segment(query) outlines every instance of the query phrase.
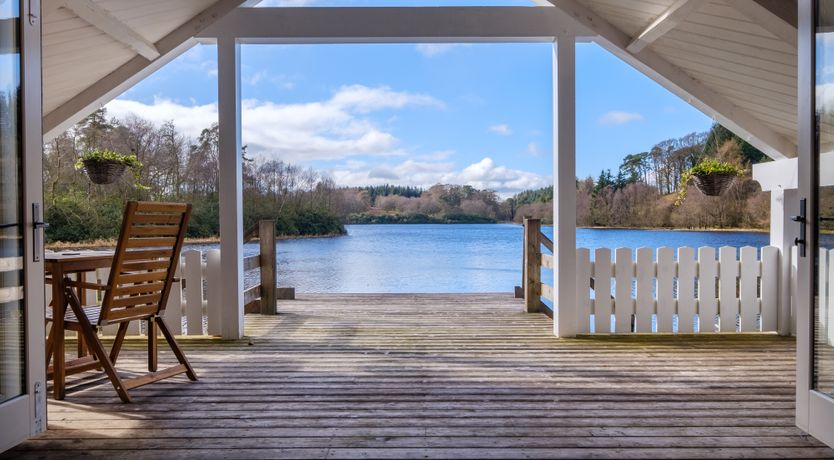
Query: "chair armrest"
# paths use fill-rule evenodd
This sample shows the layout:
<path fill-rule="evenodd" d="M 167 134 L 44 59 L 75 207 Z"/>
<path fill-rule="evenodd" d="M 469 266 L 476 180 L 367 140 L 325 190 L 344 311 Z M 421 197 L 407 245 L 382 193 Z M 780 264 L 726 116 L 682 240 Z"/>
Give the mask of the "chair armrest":
<path fill-rule="evenodd" d="M 73 287 L 103 291 L 109 290 L 110 288 L 109 286 L 100 284 L 83 281 L 79 281 L 68 279 L 64 280 L 65 285 Z"/>

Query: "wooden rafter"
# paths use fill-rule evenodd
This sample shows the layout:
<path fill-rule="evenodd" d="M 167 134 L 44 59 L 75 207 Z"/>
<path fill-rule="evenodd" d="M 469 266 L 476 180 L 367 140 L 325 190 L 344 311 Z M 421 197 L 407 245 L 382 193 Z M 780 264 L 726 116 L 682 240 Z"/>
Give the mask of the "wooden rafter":
<path fill-rule="evenodd" d="M 788 17 L 782 11 L 775 8 L 777 6 L 770 3 L 759 0 L 732 0 L 727 3 L 740 12 L 775 36 L 779 38 L 793 47 L 797 47 L 797 27 L 789 22 Z M 788 1 L 783 1 L 782 5 L 792 3 Z"/>
<path fill-rule="evenodd" d="M 687 16 L 693 12 L 702 4 L 701 0 L 678 0 L 660 15 L 629 43 L 626 48 L 630 53 L 637 53 L 673 29 L 679 24 L 685 20 Z"/>
<path fill-rule="evenodd" d="M 103 32 L 112 38 L 122 43 L 149 60 L 155 60 L 160 54 L 155 45 L 147 40 L 141 35 L 101 6 L 91 0 L 55 0 L 56 4 L 69 10 L 80 18 Z"/>
<path fill-rule="evenodd" d="M 138 55 L 85 89 L 44 116 L 43 122 L 44 140 L 49 140 L 97 108 L 103 105 L 184 52 L 196 43 L 193 37 L 201 31 L 242 4 L 251 3 L 244 0 L 219 0 L 184 24 L 158 41 L 154 45 L 160 54 L 155 60 L 149 60 L 143 56 Z"/>
<path fill-rule="evenodd" d="M 638 53 L 633 53 L 627 50 L 631 37 L 586 6 L 575 0 L 549 0 L 554 6 L 575 19 L 599 36 L 598 43 L 634 67 L 740 136 L 772 158 L 781 159 L 796 156 L 796 144 L 770 128 L 761 120 L 749 112 L 739 107 L 689 74 L 650 49 L 644 49 Z"/>

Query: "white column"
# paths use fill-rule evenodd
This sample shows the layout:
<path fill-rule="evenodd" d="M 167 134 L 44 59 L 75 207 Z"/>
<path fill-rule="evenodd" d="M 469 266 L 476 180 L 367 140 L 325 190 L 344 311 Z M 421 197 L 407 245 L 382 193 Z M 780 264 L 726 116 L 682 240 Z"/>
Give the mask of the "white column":
<path fill-rule="evenodd" d="M 240 339 L 244 334 L 243 307 L 243 272 L 242 183 L 241 124 L 240 75 L 240 54 L 239 45 L 234 37 L 220 37 L 217 42 L 218 62 L 218 111 L 219 133 L 219 204 L 221 260 L 222 271 L 220 292 L 223 310 L 221 327 L 223 339 Z"/>
<path fill-rule="evenodd" d="M 775 187 L 770 191 L 771 197 L 770 216 L 770 245 L 780 249 L 780 274 L 778 290 L 779 294 L 778 319 L 777 324 L 779 335 L 787 336 L 792 334 L 792 311 L 791 274 L 793 270 L 790 254 L 794 244 L 794 239 L 798 234 L 798 223 L 792 221 L 791 217 L 798 214 L 798 207 L 799 201 L 797 189 L 785 189 L 781 187 Z"/>
<path fill-rule="evenodd" d="M 575 113 L 575 36 L 559 36 L 554 47 L 553 68 L 554 90 L 554 146 L 553 159 L 554 193 L 554 334 L 558 337 L 571 337 L 576 335 L 577 328 L 576 269 L 576 190 L 575 145 L 576 126 Z"/>

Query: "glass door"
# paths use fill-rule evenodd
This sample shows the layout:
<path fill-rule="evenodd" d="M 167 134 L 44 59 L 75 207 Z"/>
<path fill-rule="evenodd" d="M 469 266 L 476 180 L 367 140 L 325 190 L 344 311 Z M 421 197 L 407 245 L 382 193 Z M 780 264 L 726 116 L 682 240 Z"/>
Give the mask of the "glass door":
<path fill-rule="evenodd" d="M 32 203 L 39 202 L 42 189 L 40 81 L 40 27 L 37 20 L 38 12 L 30 17 L 29 0 L 0 0 L 0 427 L 0 453 L 45 427 L 44 383 L 43 286 L 43 265 L 36 253 L 36 238 L 41 238 L 32 224 L 39 216 L 32 214 Z"/>
<path fill-rule="evenodd" d="M 811 316 L 813 321 L 812 334 L 812 388 L 826 395 L 834 396 L 834 167 L 834 163 L 828 163 L 828 158 L 834 154 L 834 2 L 824 1 L 818 4 L 816 46 L 817 50 L 815 86 L 816 94 L 817 140 L 815 150 L 816 162 L 813 173 L 816 177 L 816 207 L 817 221 L 815 253 L 817 258 L 816 267 L 815 300 Z"/>
<path fill-rule="evenodd" d="M 12 2 L 6 1 L 0 4 L 0 21 L 5 22 L 7 26 L 0 28 L 0 48 L 3 52 L 0 56 L 0 322 L 0 391 L 0 404 L 25 394 L 25 335 L 23 273 L 23 238 L 21 174 L 22 158 L 22 137 L 20 131 L 20 70 L 19 39 L 15 23 L 19 23 L 19 9 Z"/>
<path fill-rule="evenodd" d="M 798 135 L 800 207 L 800 215 L 795 219 L 800 222 L 797 243 L 797 289 L 795 293 L 797 328 L 797 425 L 815 437 L 830 445 L 834 445 L 834 336 L 834 0 L 800 0 L 798 36 L 799 51 L 798 84 L 799 128 Z"/>

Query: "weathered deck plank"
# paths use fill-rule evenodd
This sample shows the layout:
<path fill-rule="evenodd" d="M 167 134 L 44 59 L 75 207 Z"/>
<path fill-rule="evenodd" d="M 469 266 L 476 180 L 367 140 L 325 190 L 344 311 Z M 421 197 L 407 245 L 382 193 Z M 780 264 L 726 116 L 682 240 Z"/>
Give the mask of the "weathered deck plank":
<path fill-rule="evenodd" d="M 310 295 L 279 303 L 279 317 L 246 316 L 248 341 L 227 343 L 203 339 L 182 340 L 201 381 L 192 384 L 178 378 L 134 390 L 135 404 L 121 404 L 107 381 L 86 377 L 71 382 L 66 402 L 49 401 L 50 431 L 5 454 L 20 457 L 73 456 L 151 458 L 446 458 L 741 458 L 834 458 L 834 452 L 794 427 L 794 341 L 769 335 L 604 337 L 559 340 L 552 337 L 550 320 L 543 315 L 523 313 L 523 304 L 509 295 Z M 140 342 L 129 345 L 120 364 L 140 368 L 143 349 Z"/>

